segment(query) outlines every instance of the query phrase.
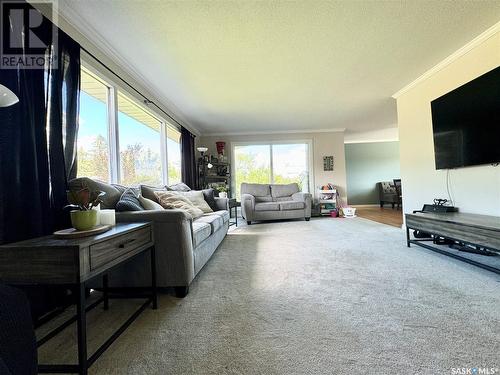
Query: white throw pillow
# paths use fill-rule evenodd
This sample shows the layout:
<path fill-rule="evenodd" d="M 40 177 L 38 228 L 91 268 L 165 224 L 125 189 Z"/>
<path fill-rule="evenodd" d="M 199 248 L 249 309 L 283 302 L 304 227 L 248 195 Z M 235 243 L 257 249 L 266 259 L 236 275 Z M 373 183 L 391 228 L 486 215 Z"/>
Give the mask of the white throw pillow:
<path fill-rule="evenodd" d="M 204 196 L 202 191 L 199 191 L 194 190 L 190 191 L 172 191 L 173 193 L 181 195 L 187 198 L 193 205 L 197 207 L 203 211 L 203 213 L 209 213 L 213 212 L 213 211 L 205 200 Z"/>
<path fill-rule="evenodd" d="M 158 198 L 160 205 L 166 209 L 180 209 L 184 210 L 194 219 L 195 219 L 203 215 L 203 211 L 197 207 L 193 205 L 189 199 L 172 191 L 158 192 L 154 192 Z"/>
<path fill-rule="evenodd" d="M 161 205 L 154 201 L 143 197 L 141 193 L 138 198 L 142 206 L 145 210 L 162 210 L 164 209 Z"/>

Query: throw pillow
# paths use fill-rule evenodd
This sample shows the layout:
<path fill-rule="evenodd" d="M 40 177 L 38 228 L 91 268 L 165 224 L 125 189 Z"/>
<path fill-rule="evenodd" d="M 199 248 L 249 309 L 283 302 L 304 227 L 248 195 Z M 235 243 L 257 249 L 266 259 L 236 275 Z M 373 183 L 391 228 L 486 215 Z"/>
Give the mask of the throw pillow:
<path fill-rule="evenodd" d="M 174 184 L 167 187 L 168 190 L 175 191 L 185 191 L 183 192 L 191 191 L 191 188 L 184 183 L 183 182 L 179 182 L 181 183 Z"/>
<path fill-rule="evenodd" d="M 205 200 L 204 195 L 202 191 L 192 190 L 187 192 L 183 191 L 173 191 L 172 193 L 178 194 L 183 196 L 190 200 L 193 205 L 197 207 L 203 211 L 203 213 L 210 213 L 214 211 L 212 209 Z"/>
<path fill-rule="evenodd" d="M 214 212 L 218 210 L 218 209 L 215 198 L 215 193 L 214 189 L 210 188 L 211 189 L 206 189 L 202 190 L 203 195 L 205 200 L 210 207 Z"/>
<path fill-rule="evenodd" d="M 167 191 L 167 187 L 156 187 L 145 185 L 140 185 L 141 195 L 145 198 L 158 202 L 158 199 L 156 195 L 155 196 L 155 191 Z"/>
<path fill-rule="evenodd" d="M 140 194 L 138 198 L 142 206 L 145 210 L 162 210 L 164 209 L 161 205 L 154 201 L 147 198 L 145 198 L 141 195 Z"/>
<path fill-rule="evenodd" d="M 139 196 L 139 188 L 129 188 L 125 190 L 120 199 L 116 205 L 116 211 L 140 211 L 144 210 L 138 198 Z"/>
<path fill-rule="evenodd" d="M 203 211 L 192 204 L 190 200 L 183 196 L 175 192 L 169 191 L 161 192 L 163 191 L 155 192 L 155 193 L 161 206 L 167 209 L 173 209 L 175 208 L 184 210 L 194 219 L 195 219 L 203 215 Z"/>

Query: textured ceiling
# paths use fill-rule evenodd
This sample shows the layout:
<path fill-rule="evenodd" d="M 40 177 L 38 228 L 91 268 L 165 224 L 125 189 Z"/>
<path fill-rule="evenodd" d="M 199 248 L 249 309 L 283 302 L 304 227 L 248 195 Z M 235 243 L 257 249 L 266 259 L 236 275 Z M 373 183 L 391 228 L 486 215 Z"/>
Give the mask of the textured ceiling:
<path fill-rule="evenodd" d="M 203 133 L 266 131 L 283 131 L 343 128 L 353 132 L 396 127 L 396 107 L 391 95 L 475 37 L 500 20 L 500 1 L 315 1 L 215 1 L 59 0 L 61 15 L 92 40 L 89 30 L 96 32 L 164 98 L 166 102 L 172 103 L 191 124 Z"/>

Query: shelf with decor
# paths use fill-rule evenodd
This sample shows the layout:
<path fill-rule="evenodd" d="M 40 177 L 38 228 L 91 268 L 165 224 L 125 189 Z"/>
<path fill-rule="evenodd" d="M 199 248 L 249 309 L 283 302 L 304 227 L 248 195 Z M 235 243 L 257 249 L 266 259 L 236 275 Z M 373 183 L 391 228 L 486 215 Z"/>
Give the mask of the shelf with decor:
<path fill-rule="evenodd" d="M 330 211 L 337 209 L 337 191 L 335 188 L 327 189 L 322 188 L 317 190 L 319 207 L 319 211 L 320 215 L 330 215 Z"/>

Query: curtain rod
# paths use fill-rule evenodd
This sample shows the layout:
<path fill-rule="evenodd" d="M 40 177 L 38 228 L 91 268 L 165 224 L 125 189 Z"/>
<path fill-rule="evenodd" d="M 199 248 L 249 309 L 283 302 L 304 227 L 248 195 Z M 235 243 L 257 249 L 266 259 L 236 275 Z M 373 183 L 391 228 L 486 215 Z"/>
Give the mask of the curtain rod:
<path fill-rule="evenodd" d="M 80 44 L 80 48 L 93 58 L 96 61 L 115 76 L 119 79 L 143 98 L 144 98 L 144 104 L 148 105 L 151 104 L 153 105 L 167 116 L 171 120 L 181 127 L 184 128 L 180 123 L 164 110 L 160 107 L 154 102 L 148 98 L 119 75 L 110 68 L 100 60 L 92 53 L 82 46 Z"/>

